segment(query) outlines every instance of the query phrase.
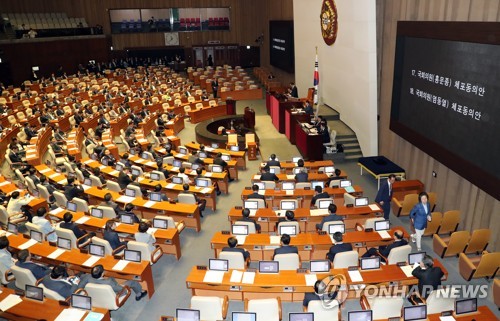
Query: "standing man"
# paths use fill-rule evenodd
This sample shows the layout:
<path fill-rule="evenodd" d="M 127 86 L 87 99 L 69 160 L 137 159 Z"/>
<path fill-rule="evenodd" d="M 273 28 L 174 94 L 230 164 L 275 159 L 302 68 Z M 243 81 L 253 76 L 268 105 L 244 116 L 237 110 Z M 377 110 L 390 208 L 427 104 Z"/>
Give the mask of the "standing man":
<path fill-rule="evenodd" d="M 393 193 L 392 189 L 394 181 L 395 183 L 396 177 L 394 174 L 390 174 L 386 182 L 384 182 L 378 191 L 375 200 L 382 208 L 384 212 L 384 219 L 387 220 L 389 219 L 390 210 L 391 208 L 390 204 L 392 197 Z"/>
<path fill-rule="evenodd" d="M 213 94 L 214 99 L 217 98 L 217 94 L 219 86 L 218 79 L 216 78 L 214 78 L 211 84 L 212 88 Z"/>

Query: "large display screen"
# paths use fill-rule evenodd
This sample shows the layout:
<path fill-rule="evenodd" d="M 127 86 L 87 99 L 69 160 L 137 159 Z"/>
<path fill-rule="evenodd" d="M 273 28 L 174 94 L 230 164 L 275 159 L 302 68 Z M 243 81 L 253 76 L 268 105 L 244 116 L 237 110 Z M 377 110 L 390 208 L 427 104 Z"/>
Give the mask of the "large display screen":
<path fill-rule="evenodd" d="M 498 199 L 500 195 L 500 172 L 497 168 L 500 158 L 500 83 L 499 78 L 500 62 L 499 23 L 447 23 L 425 22 L 399 22 L 397 39 L 390 129 L 479 187 Z M 466 28 L 468 32 L 461 32 L 461 28 Z"/>
<path fill-rule="evenodd" d="M 295 65 L 294 62 L 294 32 L 293 21 L 270 21 L 270 61 L 271 65 L 288 72 L 293 73 Z"/>

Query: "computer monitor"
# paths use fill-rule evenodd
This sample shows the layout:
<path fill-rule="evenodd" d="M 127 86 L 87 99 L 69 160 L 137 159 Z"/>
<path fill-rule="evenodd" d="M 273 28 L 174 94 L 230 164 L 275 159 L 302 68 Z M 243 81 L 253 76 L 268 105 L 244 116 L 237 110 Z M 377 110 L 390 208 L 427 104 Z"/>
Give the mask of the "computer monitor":
<path fill-rule="evenodd" d="M 122 171 L 123 170 L 123 166 L 120 164 L 116 164 L 115 166 L 115 170 L 118 171 Z"/>
<path fill-rule="evenodd" d="M 199 152 L 199 155 L 198 155 L 200 159 L 204 159 L 209 157 L 208 156 L 206 152 Z"/>
<path fill-rule="evenodd" d="M 355 199 L 354 206 L 358 207 L 363 206 L 368 206 L 369 202 L 369 201 L 368 197 L 358 197 L 356 198 Z"/>
<path fill-rule="evenodd" d="M 32 69 L 32 71 L 39 71 L 39 66 L 33 66 Z"/>
<path fill-rule="evenodd" d="M 305 313 L 289 313 L 289 321 L 314 321 L 314 313 L 308 312 L 310 313 Z"/>
<path fill-rule="evenodd" d="M 149 156 L 146 152 L 142 152 L 141 154 L 141 158 L 145 159 L 149 159 Z"/>
<path fill-rule="evenodd" d="M 159 181 L 160 179 L 160 174 L 158 173 L 152 173 L 154 172 L 150 173 L 150 180 Z"/>
<path fill-rule="evenodd" d="M 134 224 L 134 216 L 131 214 L 121 214 L 120 217 L 121 223 L 128 224 Z"/>
<path fill-rule="evenodd" d="M 26 284 L 25 287 L 25 296 L 26 298 L 38 301 L 44 301 L 43 288 L 31 285 Z"/>
<path fill-rule="evenodd" d="M 223 171 L 223 167 L 219 165 L 213 165 L 212 168 L 212 172 L 215 173 L 222 173 Z"/>
<path fill-rule="evenodd" d="M 380 267 L 380 257 L 376 256 L 376 257 L 365 258 L 361 258 L 360 260 L 360 264 L 361 270 L 370 270 L 379 269 Z"/>
<path fill-rule="evenodd" d="M 426 253 L 427 252 L 419 252 L 415 253 L 412 253 L 408 254 L 408 263 L 411 265 L 422 262 L 424 257 L 425 257 Z"/>
<path fill-rule="evenodd" d="M 233 146 L 230 146 L 230 151 L 237 152 L 239 151 L 239 146 L 235 145 L 231 145 Z"/>
<path fill-rule="evenodd" d="M 258 208 L 258 201 L 254 200 L 245 200 L 244 203 L 244 208 L 246 208 L 250 210 L 257 210 Z"/>
<path fill-rule="evenodd" d="M 286 200 L 282 200 L 280 203 L 280 208 L 283 210 L 295 210 L 296 202 L 297 201 L 291 200 L 293 201 Z"/>
<path fill-rule="evenodd" d="M 339 232 L 343 234 L 345 233 L 345 224 L 340 224 L 341 223 L 337 224 L 332 224 L 328 225 L 328 232 L 329 234 L 333 234 L 337 232 Z"/>
<path fill-rule="evenodd" d="M 177 184 L 183 184 L 183 178 L 178 176 L 173 176 L 172 179 L 172 183 Z"/>
<path fill-rule="evenodd" d="M 30 230 L 30 238 L 35 240 L 40 243 L 43 242 L 43 234 L 40 232 L 34 230 Z"/>
<path fill-rule="evenodd" d="M 418 305 L 414 306 L 404 307 L 403 316 L 403 320 L 405 321 L 409 321 L 426 320 L 427 318 L 427 306 L 425 305 Z"/>
<path fill-rule="evenodd" d="M 231 160 L 231 156 L 226 154 L 222 154 L 221 157 L 222 160 L 226 161 L 226 162 Z"/>
<path fill-rule="evenodd" d="M 7 226 L 7 231 L 11 233 L 16 234 L 18 233 L 18 230 L 17 225 L 14 224 L 9 222 Z"/>
<path fill-rule="evenodd" d="M 92 186 L 92 180 L 89 178 L 85 178 L 84 181 L 83 185 L 90 186 Z"/>
<path fill-rule="evenodd" d="M 105 158 L 101 160 L 101 163 L 106 166 L 108 166 L 108 160 L 109 159 Z"/>
<path fill-rule="evenodd" d="M 279 262 L 277 261 L 259 261 L 259 272 L 262 273 L 279 273 Z"/>
<path fill-rule="evenodd" d="M 266 189 L 265 184 L 264 182 L 254 182 L 253 185 L 257 185 L 259 188 L 259 190 L 264 190 Z"/>
<path fill-rule="evenodd" d="M 201 165 L 199 164 L 192 164 L 191 167 L 192 170 L 195 170 L 201 167 Z"/>
<path fill-rule="evenodd" d="M 304 168 L 300 167 L 297 167 L 293 168 L 293 174 L 295 174 L 295 175 L 301 172 Z"/>
<path fill-rule="evenodd" d="M 269 172 L 274 174 L 278 174 L 280 173 L 280 169 L 278 168 L 269 168 Z"/>
<path fill-rule="evenodd" d="M 187 153 L 188 155 L 188 151 L 187 148 L 183 147 L 179 147 L 178 149 L 178 153 L 186 155 Z"/>
<path fill-rule="evenodd" d="M 103 245 L 93 244 L 89 244 L 89 254 L 96 256 L 103 257 L 105 256 L 105 248 Z"/>
<path fill-rule="evenodd" d="M 132 148 L 132 149 L 129 150 L 129 154 L 133 156 L 134 155 L 136 155 L 136 150 Z"/>
<path fill-rule="evenodd" d="M 310 272 L 317 273 L 324 273 L 329 272 L 330 268 L 330 261 L 328 260 L 311 260 L 310 263 Z"/>
<path fill-rule="evenodd" d="M 390 221 L 388 220 L 384 220 L 382 221 L 375 221 L 374 224 L 374 230 L 377 231 L 386 231 L 390 229 Z"/>
<path fill-rule="evenodd" d="M 294 163 L 298 163 L 300 159 L 303 159 L 299 156 L 295 157 L 292 157 L 292 162 Z"/>
<path fill-rule="evenodd" d="M 197 187 L 208 187 L 209 181 L 205 179 L 196 179 L 195 182 Z"/>
<path fill-rule="evenodd" d="M 176 311 L 176 321 L 200 321 L 200 310 L 186 309 L 181 309 L 177 308 Z"/>
<path fill-rule="evenodd" d="M 167 229 L 168 227 L 168 221 L 164 219 L 153 218 L 153 227 L 156 228 L 163 229 Z"/>
<path fill-rule="evenodd" d="M 90 310 L 92 309 L 92 301 L 90 296 L 81 295 L 77 294 L 72 294 L 71 299 L 71 307 L 79 309 Z"/>
<path fill-rule="evenodd" d="M 232 312 L 232 321 L 256 321 L 257 319 L 256 313 L 254 312 Z"/>
<path fill-rule="evenodd" d="M 132 189 L 128 188 L 126 188 L 125 191 L 125 195 L 129 197 L 135 197 L 136 195 L 136 191 Z"/>
<path fill-rule="evenodd" d="M 282 185 L 282 189 L 285 190 L 294 190 L 295 188 L 295 183 L 293 182 L 283 182 Z"/>
<path fill-rule="evenodd" d="M 209 259 L 209 270 L 220 271 L 228 271 L 229 267 L 229 265 L 228 260 L 220 259 Z"/>
<path fill-rule="evenodd" d="M 57 247 L 67 250 L 71 250 L 71 240 L 66 238 L 58 237 L 57 240 Z"/>
<path fill-rule="evenodd" d="M 348 317 L 347 321 L 373 321 L 372 310 L 365 310 L 363 311 L 349 311 L 348 313 Z"/>
<path fill-rule="evenodd" d="M 130 250 L 125 249 L 124 252 L 124 260 L 133 262 L 137 262 L 140 263 L 141 261 L 141 253 L 140 251 Z"/>
<path fill-rule="evenodd" d="M 477 312 L 477 298 L 471 298 L 469 299 L 456 300 L 455 302 L 455 314 L 458 315 Z"/>
<path fill-rule="evenodd" d="M 316 186 L 320 186 L 323 190 L 325 183 L 324 181 L 311 181 L 311 189 L 314 190 L 315 190 Z"/>
<path fill-rule="evenodd" d="M 232 234 L 235 235 L 247 235 L 249 234 L 248 227 L 247 225 L 239 225 L 235 224 L 233 225 L 232 226 Z"/>
<path fill-rule="evenodd" d="M 335 168 L 332 166 L 328 166 L 324 167 L 324 173 L 327 174 L 331 174 L 335 172 Z"/>
<path fill-rule="evenodd" d="M 73 212 L 76 212 L 77 208 L 77 204 L 70 201 L 67 201 L 66 205 L 66 209 Z"/>
<path fill-rule="evenodd" d="M 175 159 L 172 164 L 173 167 L 181 167 L 182 165 L 182 161 L 180 160 Z"/>
<path fill-rule="evenodd" d="M 318 200 L 317 203 L 317 207 L 320 209 L 328 209 L 330 205 L 331 203 L 332 205 L 333 200 L 329 199 L 327 200 Z"/>
<path fill-rule="evenodd" d="M 131 172 L 132 175 L 136 176 L 140 176 L 141 173 L 140 170 L 136 169 L 132 169 Z"/>
<path fill-rule="evenodd" d="M 162 194 L 159 192 L 151 192 L 149 195 L 150 200 L 156 202 L 161 202 L 162 200 Z"/>
<path fill-rule="evenodd" d="M 297 235 L 297 230 L 295 225 L 279 225 L 279 235 L 287 234 L 291 236 L 293 236 Z"/>
<path fill-rule="evenodd" d="M 340 180 L 339 188 L 340 186 L 340 188 L 344 188 L 348 187 L 352 185 L 350 180 Z"/>
<path fill-rule="evenodd" d="M 217 149 L 219 148 L 219 144 L 217 143 L 212 143 L 211 146 L 212 148 Z"/>

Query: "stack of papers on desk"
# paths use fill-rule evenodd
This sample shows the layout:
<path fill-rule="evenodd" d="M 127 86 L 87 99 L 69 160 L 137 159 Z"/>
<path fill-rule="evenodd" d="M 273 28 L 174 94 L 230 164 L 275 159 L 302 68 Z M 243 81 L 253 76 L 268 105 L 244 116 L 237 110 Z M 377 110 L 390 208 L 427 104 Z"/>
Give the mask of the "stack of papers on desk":
<path fill-rule="evenodd" d="M 243 271 L 233 270 L 231 275 L 230 282 L 233 283 L 240 283 L 242 279 L 243 275 Z"/>
<path fill-rule="evenodd" d="M 377 231 L 381 238 L 384 239 L 389 239 L 391 238 L 390 234 L 386 231 Z"/>
<path fill-rule="evenodd" d="M 254 272 L 244 272 L 243 275 L 242 281 L 240 281 L 244 284 L 253 284 L 254 282 L 255 277 L 256 273 Z"/>
<path fill-rule="evenodd" d="M 238 245 L 243 245 L 245 242 L 247 235 L 235 235 L 234 237 L 237 239 Z"/>
<path fill-rule="evenodd" d="M 90 258 L 86 260 L 83 264 L 83 266 L 90 267 L 91 267 L 100 260 L 101 257 L 97 256 L 91 256 Z"/>
<path fill-rule="evenodd" d="M 295 179 L 295 175 L 286 175 L 287 177 L 287 179 Z"/>
<path fill-rule="evenodd" d="M 257 211 L 257 210 L 252 209 L 251 211 L 250 209 L 250 214 L 249 215 L 250 217 L 254 217 L 256 215 Z"/>
<path fill-rule="evenodd" d="M 176 187 L 176 184 L 172 183 L 170 183 L 166 185 L 167 190 L 168 189 L 172 189 Z"/>
<path fill-rule="evenodd" d="M 21 300 L 20 296 L 13 294 L 9 294 L 7 297 L 0 302 L 0 310 L 5 311 L 6 311 L 12 307 L 22 302 L 22 298 Z"/>
<path fill-rule="evenodd" d="M 351 193 L 355 192 L 355 189 L 351 186 L 346 187 L 344 188 L 347 193 Z"/>
<path fill-rule="evenodd" d="M 109 175 L 116 176 L 120 173 L 118 172 L 120 171 L 114 170 L 110 172 Z"/>
<path fill-rule="evenodd" d="M 31 239 L 19 246 L 17 247 L 22 250 L 24 249 L 27 249 L 32 246 L 38 243 L 36 240 L 32 239 Z"/>
<path fill-rule="evenodd" d="M 406 276 L 407 277 L 412 277 L 412 272 L 415 268 L 419 266 L 418 262 L 417 264 L 416 262 L 412 267 L 412 265 L 408 265 L 400 266 L 401 269 Z"/>
<path fill-rule="evenodd" d="M 89 164 L 95 161 L 91 159 L 89 159 L 83 162 L 85 164 Z"/>
<path fill-rule="evenodd" d="M 90 220 L 90 217 L 87 216 L 83 216 L 74 222 L 77 224 L 83 224 L 89 220 Z"/>
<path fill-rule="evenodd" d="M 262 175 L 257 174 L 253 176 L 253 179 L 256 180 L 260 180 L 261 176 Z"/>
<path fill-rule="evenodd" d="M 314 285 L 317 280 L 317 275 L 315 274 L 305 274 L 305 279 L 307 287 L 308 286 L 314 286 Z"/>
<path fill-rule="evenodd" d="M 211 188 L 206 187 L 202 189 L 201 192 L 201 193 L 205 194 L 209 194 L 211 192 Z"/>
<path fill-rule="evenodd" d="M 279 235 L 271 235 L 270 238 L 270 244 L 275 245 L 279 245 L 281 239 Z"/>
<path fill-rule="evenodd" d="M 58 184 L 63 185 L 67 185 L 68 182 L 67 179 L 63 179 L 63 180 L 58 181 Z"/>
<path fill-rule="evenodd" d="M 117 199 L 118 202 L 123 203 L 130 203 L 134 201 L 136 199 L 133 197 L 131 197 L 123 195 L 121 196 Z"/>
<path fill-rule="evenodd" d="M 379 206 L 376 204 L 369 204 L 369 208 L 374 211 L 375 211 L 379 210 Z"/>
<path fill-rule="evenodd" d="M 120 260 L 111 268 L 114 270 L 121 271 L 128 265 L 129 261 L 124 260 Z"/>
<path fill-rule="evenodd" d="M 43 174 L 52 170 L 49 168 L 45 168 L 45 169 L 38 171 Z"/>
<path fill-rule="evenodd" d="M 310 211 L 310 215 L 313 216 L 321 216 L 328 215 L 328 209 L 311 209 Z"/>
<path fill-rule="evenodd" d="M 65 250 L 60 248 L 58 249 L 57 249 L 53 252 L 47 256 L 48 258 L 53 259 L 57 259 L 60 255 L 64 253 L 65 251 Z"/>
<path fill-rule="evenodd" d="M 294 193 L 294 190 L 286 190 L 286 195 L 292 195 L 293 197 Z"/>
<path fill-rule="evenodd" d="M 207 177 L 212 177 L 213 173 L 211 172 L 205 172 L 204 176 Z"/>
<path fill-rule="evenodd" d="M 265 196 L 265 190 L 264 189 L 262 190 L 259 189 L 258 194 L 261 195 Z"/>
<path fill-rule="evenodd" d="M 205 274 L 203 282 L 208 283 L 222 283 L 224 276 L 225 271 L 210 271 L 210 270 L 205 273 Z"/>
<path fill-rule="evenodd" d="M 71 308 L 66 308 L 68 309 L 64 309 L 54 321 L 80 321 L 83 317 L 87 311 L 86 310 Z"/>
<path fill-rule="evenodd" d="M 64 209 L 62 208 L 57 208 L 49 212 L 49 214 L 54 215 L 58 214 L 59 213 L 64 211 Z"/>
<path fill-rule="evenodd" d="M 147 208 L 151 208 L 152 206 L 156 204 L 156 202 L 154 201 L 148 201 L 146 202 L 145 202 L 143 206 Z"/>
<path fill-rule="evenodd" d="M 152 167 L 156 166 L 156 162 L 150 161 L 146 163 L 147 166 L 151 166 Z"/>
<path fill-rule="evenodd" d="M 357 270 L 355 271 L 348 271 L 349 276 L 352 282 L 362 282 L 363 280 L 363 279 L 359 271 Z"/>
<path fill-rule="evenodd" d="M 53 178 L 52 179 L 60 175 L 59 173 L 54 173 L 50 175 L 49 174 L 49 178 Z"/>
<path fill-rule="evenodd" d="M 108 166 L 104 165 L 100 165 L 99 168 L 100 170 L 101 168 L 101 170 L 106 168 Z"/>
<path fill-rule="evenodd" d="M 11 182 L 7 181 L 3 181 L 5 182 L 1 182 L 0 185 L 1 186 L 3 186 L 11 184 Z"/>
<path fill-rule="evenodd" d="M 285 215 L 286 211 L 287 210 L 276 210 L 274 211 L 276 215 L 276 216 L 280 217 Z"/>

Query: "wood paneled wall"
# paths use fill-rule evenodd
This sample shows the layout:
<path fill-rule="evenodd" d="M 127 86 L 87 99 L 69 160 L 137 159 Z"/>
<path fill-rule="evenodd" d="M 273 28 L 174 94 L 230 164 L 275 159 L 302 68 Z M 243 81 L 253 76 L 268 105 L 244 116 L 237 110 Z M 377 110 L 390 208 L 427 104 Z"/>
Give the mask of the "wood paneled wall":
<path fill-rule="evenodd" d="M 163 8 L 230 7 L 231 31 L 184 32 L 180 32 L 180 45 L 186 47 L 207 43 L 210 40 L 218 40 L 222 43 L 237 43 L 241 45 L 255 45 L 255 39 L 264 32 L 264 43 L 261 49 L 261 64 L 269 66 L 269 47 L 268 42 L 269 20 L 293 20 L 293 9 L 292 0 L 255 0 L 251 1 L 235 0 L 104 0 L 97 1 L 81 0 L 46 0 L 42 1 L 28 0 L 2 0 L 0 6 L 0 12 L 65 12 L 71 17 L 84 17 L 91 26 L 98 24 L 103 25 L 105 34 L 110 34 L 109 9 L 126 8 Z M 164 38 L 163 33 L 142 33 L 140 34 L 123 34 L 112 35 L 112 42 L 114 49 L 119 50 L 128 47 L 155 47 L 164 45 Z"/>
<path fill-rule="evenodd" d="M 471 230 L 479 228 L 489 228 L 493 231 L 489 249 L 498 251 L 500 247 L 500 234 L 495 232 L 500 229 L 500 201 L 492 197 L 411 144 L 389 130 L 390 112 L 391 107 L 397 20 L 411 20 L 422 21 L 426 20 L 439 21 L 500 21 L 500 1 L 494 0 L 377 0 L 378 10 L 377 29 L 381 30 L 382 39 L 379 43 L 378 54 L 381 58 L 379 68 L 379 81 L 380 85 L 379 100 L 380 123 L 379 128 L 379 153 L 387 156 L 406 169 L 408 177 L 419 179 L 425 184 L 427 191 L 436 191 L 438 196 L 437 211 L 460 209 L 462 213 L 462 221 L 460 229 Z M 437 178 L 432 178 L 432 171 L 437 171 Z"/>

